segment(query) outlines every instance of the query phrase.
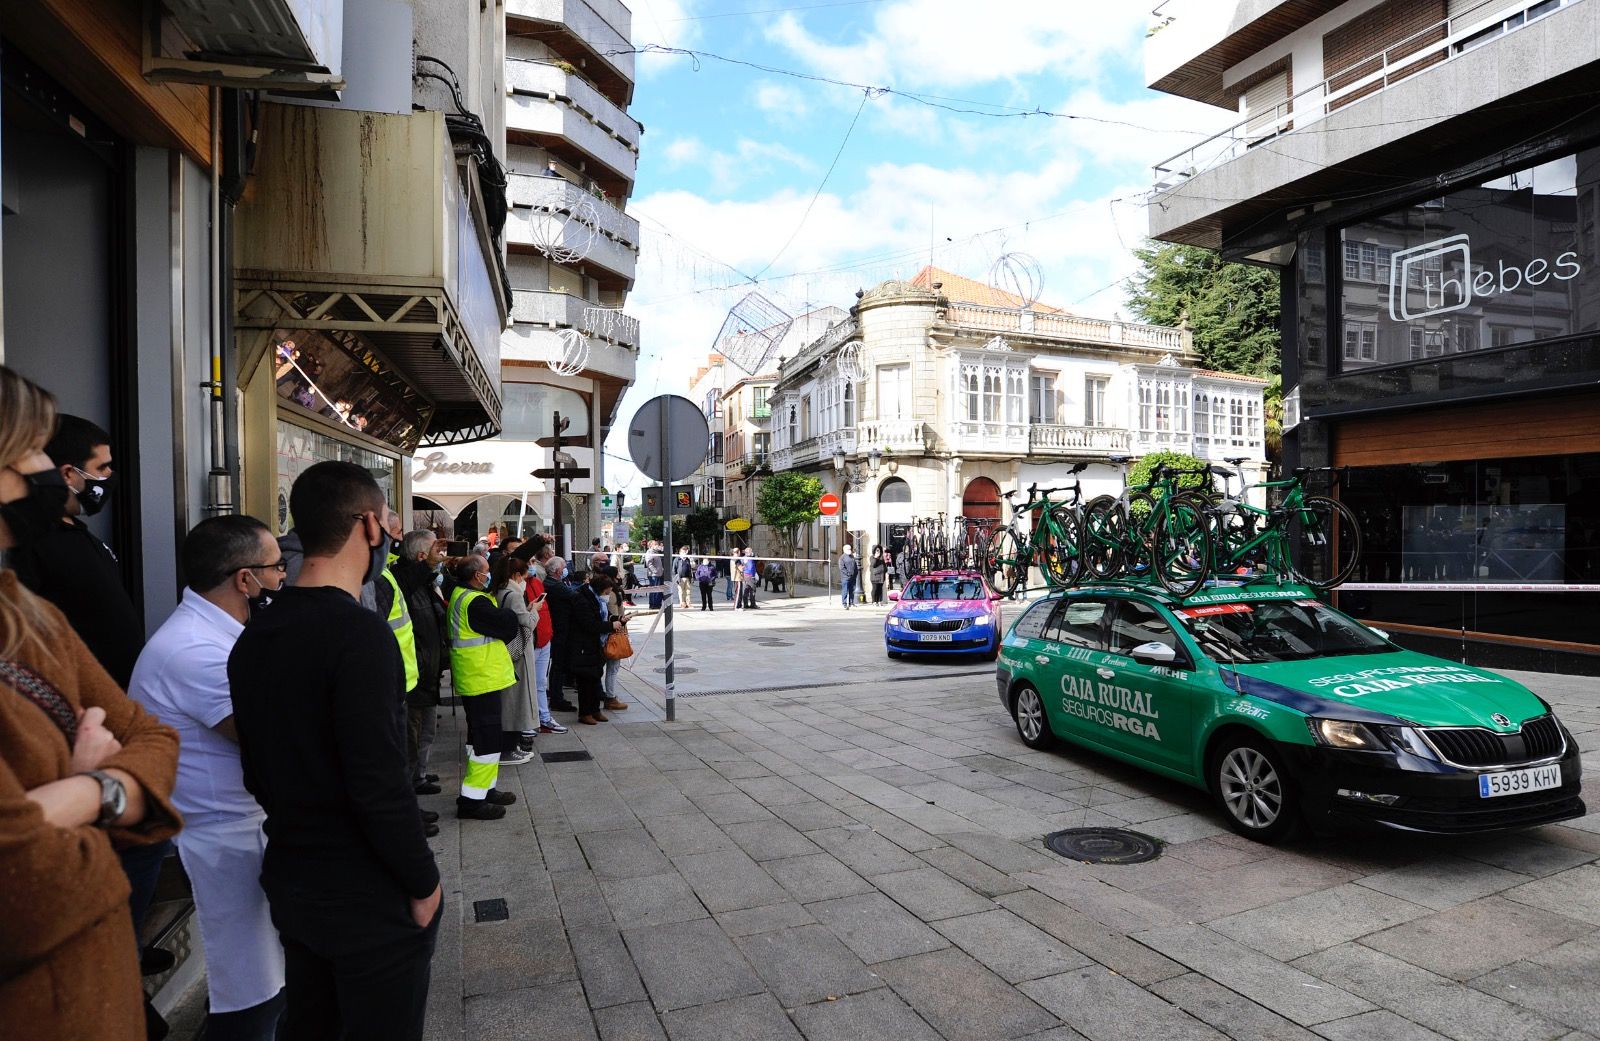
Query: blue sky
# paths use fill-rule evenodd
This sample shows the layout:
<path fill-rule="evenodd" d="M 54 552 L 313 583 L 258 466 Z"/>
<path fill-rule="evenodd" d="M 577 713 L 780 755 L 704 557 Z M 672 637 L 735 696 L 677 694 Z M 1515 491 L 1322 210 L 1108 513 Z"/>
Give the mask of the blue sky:
<path fill-rule="evenodd" d="M 635 46 L 664 43 L 780 70 L 665 54 L 642 54 L 632 113 L 647 127 L 631 211 L 643 222 L 643 254 L 628 310 L 643 322 L 639 375 L 620 411 L 625 418 L 655 393 L 683 393 L 731 305 L 755 288 L 791 313 L 822 304 L 849 306 L 856 291 L 888 278 L 910 277 L 928 262 L 982 281 L 1002 254 L 1024 252 L 1040 263 L 1043 301 L 1081 313 L 1108 316 L 1125 309 L 1122 281 L 1134 268 L 1129 250 L 1143 242 L 1150 165 L 1233 121 L 1224 112 L 1150 91 L 1143 84 L 1143 45 L 1149 5 L 1049 0 L 631 0 Z M 636 489 L 642 482 L 615 458 L 608 463 L 608 487 Z M 1039 109 L 1082 118 L 991 114 Z M 874 95 L 826 79 L 900 91 Z M 613 435 L 610 451 L 626 456 L 623 437 Z"/>

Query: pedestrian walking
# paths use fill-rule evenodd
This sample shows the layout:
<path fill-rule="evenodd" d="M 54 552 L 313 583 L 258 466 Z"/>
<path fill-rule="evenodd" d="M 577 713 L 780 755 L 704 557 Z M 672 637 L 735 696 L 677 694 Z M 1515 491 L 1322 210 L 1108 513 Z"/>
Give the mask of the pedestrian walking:
<path fill-rule="evenodd" d="M 487 590 L 491 576 L 484 556 L 471 555 L 446 562 L 447 625 L 453 690 L 461 700 L 467 721 L 469 754 L 457 801 L 457 818 L 492 820 L 503 818 L 506 806 L 515 802 L 515 795 L 495 788 L 503 751 L 502 702 L 517 680 L 507 643 L 520 637 L 519 620 L 511 610 L 499 606 Z"/>
<path fill-rule="evenodd" d="M 693 582 L 694 565 L 689 555 L 689 546 L 679 546 L 678 552 L 673 561 L 673 574 L 676 580 L 680 608 L 686 609 L 690 608 L 690 595 Z"/>
<path fill-rule="evenodd" d="M 743 559 L 738 563 L 741 569 L 742 589 L 740 596 L 740 606 L 746 609 L 757 609 L 756 599 L 757 571 L 757 564 L 751 547 L 745 547 Z"/>
<path fill-rule="evenodd" d="M 869 577 L 871 584 L 871 597 L 873 605 L 882 605 L 885 601 L 885 586 L 890 566 L 888 550 L 877 547 L 873 547 L 871 554 L 871 561 L 869 571 Z"/>
<path fill-rule="evenodd" d="M 401 655 L 388 626 L 357 600 L 363 584 L 376 580 L 387 559 L 385 495 L 365 468 L 347 461 L 323 461 L 299 474 L 289 498 L 305 557 L 297 581 L 276 594 L 272 607 L 247 623 L 228 659 L 228 675 L 246 787 L 265 811 L 267 840 L 260 878 L 284 947 L 286 988 L 282 1036 L 420 1040 L 441 902 L 439 876 L 407 774 Z"/>
<path fill-rule="evenodd" d="M 501 766 L 519 766 L 533 759 L 537 718 L 534 710 L 537 697 L 533 668 L 534 633 L 538 619 L 526 601 L 526 587 L 529 570 L 527 562 L 514 557 L 503 557 L 499 565 L 493 570 L 490 590 L 500 607 L 510 610 L 516 617 L 519 630 L 518 636 L 506 642 L 516 677 L 516 683 L 503 694 L 501 707 L 502 741 Z"/>
<path fill-rule="evenodd" d="M 712 611 L 714 587 L 717 575 L 716 570 L 712 565 L 708 558 L 702 557 L 695 570 L 695 580 L 699 588 L 701 600 L 701 611 Z"/>
<path fill-rule="evenodd" d="M 227 673 L 228 657 L 252 612 L 283 583 L 283 557 L 268 527 L 250 516 L 232 515 L 204 519 L 186 537 L 181 550 L 182 571 L 188 580 L 179 605 L 147 643 L 133 671 L 129 695 L 178 733 L 180 744 L 173 804 L 185 818 L 185 828 L 175 841 L 189 882 L 206 957 L 207 1009 L 205 1036 L 212 1041 L 273 1041 L 284 1005 L 285 957 L 260 880 L 266 843 L 264 810 L 246 789 Z"/>
<path fill-rule="evenodd" d="M 857 580 L 860 574 L 860 561 L 855 557 L 852 546 L 845 544 L 838 560 L 842 606 L 848 610 L 853 606 Z"/>

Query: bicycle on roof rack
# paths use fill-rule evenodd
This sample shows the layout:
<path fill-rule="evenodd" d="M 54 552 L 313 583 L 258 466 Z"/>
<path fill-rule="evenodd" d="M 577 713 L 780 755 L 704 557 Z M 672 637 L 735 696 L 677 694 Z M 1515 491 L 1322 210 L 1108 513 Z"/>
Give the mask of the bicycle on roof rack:
<path fill-rule="evenodd" d="M 1183 495 L 1185 488 L 1201 486 L 1208 469 L 1193 470 L 1162 466 L 1153 471 L 1149 485 L 1128 485 L 1125 472 L 1131 456 L 1111 456 L 1109 461 L 1124 467 L 1124 488 L 1117 496 L 1101 495 L 1083 507 L 1082 520 L 1085 563 L 1094 578 L 1102 581 L 1117 578 L 1159 580 L 1163 586 L 1186 578 L 1189 559 L 1202 552 L 1207 535 L 1198 502 Z"/>
<path fill-rule="evenodd" d="M 1075 481 L 1072 485 L 1046 489 L 1031 484 L 1020 507 L 1012 501 L 1020 488 L 1005 492 L 1003 497 L 1013 513 L 1009 523 L 996 527 L 990 535 L 982 569 L 993 591 L 1003 597 L 1011 597 L 1026 586 L 1031 568 L 1038 563 L 1051 589 L 1069 588 L 1081 580 L 1085 573 L 1078 505 L 1082 497 L 1081 482 Z M 1027 514 L 1036 515 L 1030 530 L 1024 530 L 1020 519 Z M 1066 502 L 1052 500 L 1051 495 L 1071 492 L 1073 498 Z M 1078 463 L 1068 473 L 1075 476 L 1086 468 L 1087 463 Z"/>

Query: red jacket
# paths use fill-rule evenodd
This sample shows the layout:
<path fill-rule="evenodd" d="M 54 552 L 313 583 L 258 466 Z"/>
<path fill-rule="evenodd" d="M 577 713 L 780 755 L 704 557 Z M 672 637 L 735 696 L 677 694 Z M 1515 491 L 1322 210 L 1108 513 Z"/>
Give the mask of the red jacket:
<path fill-rule="evenodd" d="M 537 610 L 537 622 L 535 632 L 535 648 L 543 648 L 549 644 L 553 635 L 553 628 L 547 603 L 544 610 Z M 525 586 L 525 598 L 531 611 L 535 609 L 534 601 L 544 594 L 544 584 L 530 574 Z"/>

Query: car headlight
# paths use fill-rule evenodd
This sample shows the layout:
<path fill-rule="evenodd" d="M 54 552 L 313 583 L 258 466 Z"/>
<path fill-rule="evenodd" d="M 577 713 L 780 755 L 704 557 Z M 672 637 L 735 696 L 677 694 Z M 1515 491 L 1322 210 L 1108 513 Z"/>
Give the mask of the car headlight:
<path fill-rule="evenodd" d="M 902 621 L 897 617 L 892 615 L 887 617 L 886 621 L 889 626 L 897 628 L 902 627 Z"/>
<path fill-rule="evenodd" d="M 1307 721 L 1313 736 L 1320 744 L 1335 748 L 1351 750 L 1386 750 L 1390 747 L 1375 727 L 1355 721 L 1312 717 Z"/>

